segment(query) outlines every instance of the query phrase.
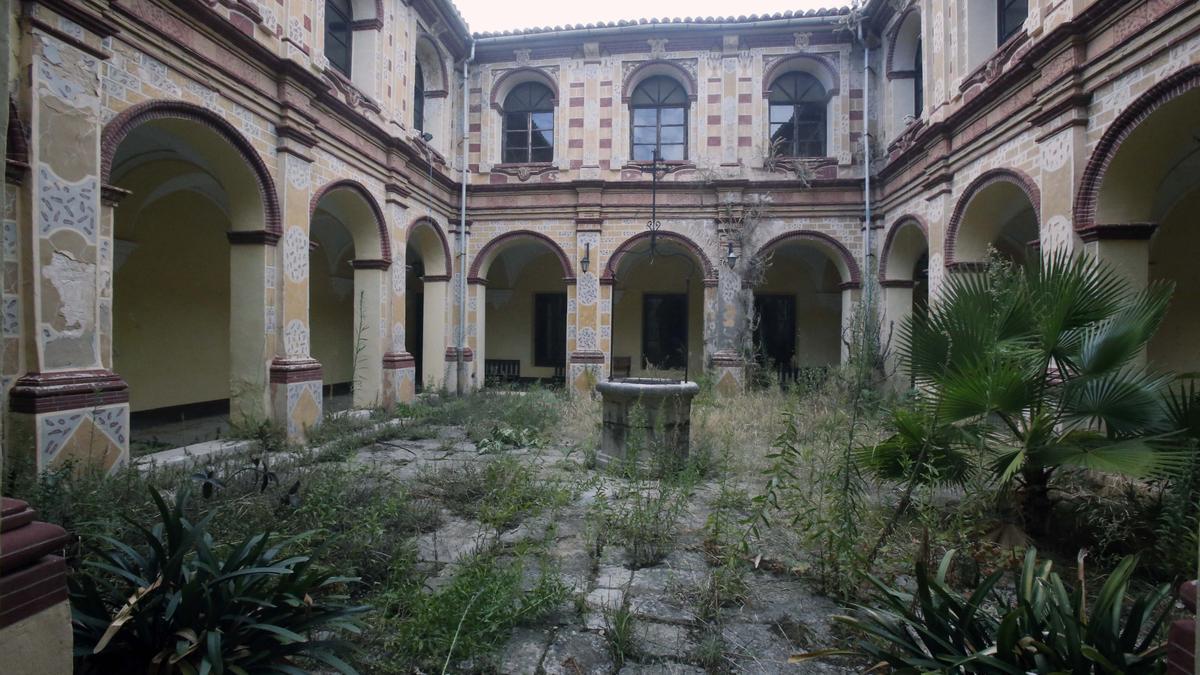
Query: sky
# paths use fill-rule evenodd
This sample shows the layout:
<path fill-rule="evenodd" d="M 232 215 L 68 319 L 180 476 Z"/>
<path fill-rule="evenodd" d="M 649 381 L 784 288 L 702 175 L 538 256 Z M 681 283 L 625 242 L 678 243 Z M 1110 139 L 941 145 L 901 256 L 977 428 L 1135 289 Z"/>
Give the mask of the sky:
<path fill-rule="evenodd" d="M 636 0 L 518 0 L 514 3 L 500 0 L 453 0 L 472 32 L 493 32 L 534 27 L 593 23 L 644 18 L 732 16 L 837 7 L 849 4 L 849 0 L 743 0 L 737 3 L 713 0 L 657 0 L 652 3 Z"/>

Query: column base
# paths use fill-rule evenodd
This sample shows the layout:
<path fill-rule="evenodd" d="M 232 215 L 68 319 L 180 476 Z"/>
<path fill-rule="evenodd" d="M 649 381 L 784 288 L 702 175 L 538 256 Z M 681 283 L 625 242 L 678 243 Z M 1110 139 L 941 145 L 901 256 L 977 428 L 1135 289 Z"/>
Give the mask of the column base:
<path fill-rule="evenodd" d="M 109 473 L 127 464 L 129 456 L 129 387 L 122 378 L 108 370 L 97 369 L 46 373 L 28 373 L 15 382 L 9 394 L 12 425 L 10 447 L 33 451 L 37 471 L 57 469 L 67 465 L 97 467 Z"/>
<path fill-rule="evenodd" d="M 567 381 L 569 385 L 569 389 L 573 394 L 590 396 L 595 389 L 596 384 L 602 381 L 606 374 L 607 356 L 601 351 L 576 351 L 569 354 L 568 363 Z"/>
<path fill-rule="evenodd" d="M 414 356 L 406 352 L 385 354 L 383 358 L 384 388 L 384 401 L 386 406 L 390 408 L 402 403 L 406 404 L 411 403 L 415 400 L 416 390 L 416 364 Z"/>
<path fill-rule="evenodd" d="M 448 347 L 445 353 L 444 385 L 447 391 L 458 391 L 458 369 L 457 362 L 458 350 L 454 347 Z M 471 391 L 477 389 L 478 385 L 471 373 L 471 366 L 467 365 L 468 377 L 465 391 Z M 463 362 L 472 365 L 474 358 L 473 350 L 468 347 L 463 349 Z"/>
<path fill-rule="evenodd" d="M 710 368 L 717 393 L 726 396 L 733 396 L 745 392 L 745 362 L 741 355 L 732 350 L 719 350 L 712 355 Z"/>
<path fill-rule="evenodd" d="M 304 441 L 306 430 L 320 423 L 323 413 L 322 380 L 323 376 L 321 364 L 313 359 L 275 359 L 270 366 L 270 390 L 273 418 L 284 426 L 288 439 L 294 441 Z"/>

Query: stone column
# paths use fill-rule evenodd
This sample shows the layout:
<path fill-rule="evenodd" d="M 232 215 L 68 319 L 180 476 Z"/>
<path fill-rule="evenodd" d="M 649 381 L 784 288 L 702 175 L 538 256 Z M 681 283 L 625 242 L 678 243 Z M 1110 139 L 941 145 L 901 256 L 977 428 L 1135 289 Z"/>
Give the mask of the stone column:
<path fill-rule="evenodd" d="M 744 329 L 748 318 L 743 303 L 746 294 L 753 294 L 753 289 L 747 285 L 743 277 L 744 265 L 752 263 L 743 259 L 739 245 L 735 242 L 734 249 L 742 265 L 724 266 L 714 289 L 714 312 L 710 323 L 706 312 L 706 344 L 712 343 L 712 354 L 709 362 L 718 392 L 724 395 L 735 395 L 744 391 L 746 363 L 739 337 Z M 724 253 L 733 238 L 726 225 L 722 225 L 718 249 Z M 709 290 L 706 286 L 706 303 Z"/>
<path fill-rule="evenodd" d="M 390 340 L 387 351 L 383 356 L 383 404 L 389 408 L 401 403 L 410 403 L 415 399 L 416 387 L 416 369 L 415 358 L 406 349 L 406 290 L 407 273 L 406 260 L 407 238 L 406 217 L 407 207 L 405 201 L 410 192 L 397 182 L 390 182 L 385 187 L 386 192 L 385 211 L 391 236 L 393 255 L 390 270 L 390 291 L 388 297 L 390 324 Z"/>
<path fill-rule="evenodd" d="M 847 342 L 854 339 L 853 333 L 856 321 L 855 315 L 861 293 L 861 282 L 846 282 L 840 285 L 841 293 L 841 323 L 839 340 L 840 344 L 840 363 L 845 364 L 849 361 L 850 349 Z"/>
<path fill-rule="evenodd" d="M 566 376 L 570 391 L 579 395 L 590 395 L 595 384 L 606 377 L 611 346 L 611 286 L 600 287 L 600 244 L 602 221 L 598 218 L 576 220 L 576 258 L 573 262 L 576 277 L 574 285 L 568 283 L 568 319 L 567 342 L 568 364 Z M 587 269 L 583 270 L 583 261 L 586 257 Z"/>
<path fill-rule="evenodd" d="M 59 24 L 44 4 L 30 4 L 23 9 L 21 58 L 30 88 L 13 94 L 28 101 L 30 178 L 22 185 L 21 202 L 29 205 L 16 220 L 19 231 L 30 235 L 21 245 L 20 260 L 22 296 L 13 308 L 6 303 L 5 328 L 20 332 L 25 346 L 20 372 L 9 397 L 12 420 L 11 446 L 34 449 L 38 470 L 58 467 L 70 459 L 112 469 L 127 462 L 129 437 L 128 385 L 103 365 L 101 339 L 110 316 L 111 304 L 100 292 L 111 269 L 112 223 L 101 218 L 99 82 L 104 51 L 98 46 L 103 35 L 82 31 L 73 36 L 48 32 L 40 26 Z"/>
<path fill-rule="evenodd" d="M 486 345 L 487 284 L 484 278 L 469 278 L 467 282 L 467 304 L 468 302 L 466 344 L 472 356 L 478 355 L 478 359 L 472 359 L 468 367 L 474 387 L 481 388 L 486 386 L 486 374 L 484 360 Z M 448 363 L 448 371 L 454 371 L 457 365 Z M 457 285 L 451 285 L 451 292 L 457 291 Z M 446 359 L 452 359 L 449 352 Z"/>
<path fill-rule="evenodd" d="M 910 280 L 884 280 L 880 282 L 882 315 L 880 340 L 882 346 L 888 346 L 886 369 L 890 374 L 898 369 L 898 341 L 900 337 L 901 328 L 912 312 L 914 282 Z M 892 379 L 897 386 L 903 387 L 908 381 L 907 376 L 899 376 Z"/>
<path fill-rule="evenodd" d="M 68 600 L 67 565 L 61 554 L 71 539 L 62 527 L 35 520 L 37 514 L 23 501 L 3 497 L 0 503 L 0 560 L 0 647 L 5 660 L 5 673 L 12 675 L 38 675 L 68 673 L 72 670 L 71 656 L 72 646 L 71 612 Z"/>
<path fill-rule="evenodd" d="M 351 262 L 354 272 L 354 372 L 352 385 L 353 395 L 352 403 L 355 408 L 370 409 L 384 405 L 383 361 L 384 341 L 387 335 L 385 317 L 381 312 L 387 287 L 386 282 L 391 261 L 378 259 L 359 259 Z"/>
<path fill-rule="evenodd" d="M 278 377 L 272 364 L 272 358 L 276 352 L 276 265 L 278 233 L 261 230 L 235 230 L 227 234 L 230 245 L 230 288 L 236 290 L 231 297 L 230 316 L 230 420 L 236 424 L 254 424 L 269 420 L 283 421 L 273 414 L 270 396 L 271 383 Z"/>
<path fill-rule="evenodd" d="M 1134 292 L 1139 292 L 1148 287 L 1150 280 L 1149 273 L 1150 241 L 1157 226 L 1153 223 L 1116 224 L 1096 225 L 1080 233 L 1084 248 L 1087 254 L 1109 266 L 1126 280 Z"/>
<path fill-rule="evenodd" d="M 277 339 L 274 359 L 270 366 L 270 395 L 274 418 L 283 425 L 290 439 L 302 440 L 305 430 L 321 422 L 323 409 L 321 365 L 310 355 L 309 274 L 310 228 L 312 188 L 312 159 L 302 150 L 293 146 L 282 146 L 279 153 L 280 165 L 279 187 L 282 212 L 283 234 L 279 255 L 281 308 L 277 315 Z M 276 268 L 272 266 L 269 272 L 273 278 Z"/>

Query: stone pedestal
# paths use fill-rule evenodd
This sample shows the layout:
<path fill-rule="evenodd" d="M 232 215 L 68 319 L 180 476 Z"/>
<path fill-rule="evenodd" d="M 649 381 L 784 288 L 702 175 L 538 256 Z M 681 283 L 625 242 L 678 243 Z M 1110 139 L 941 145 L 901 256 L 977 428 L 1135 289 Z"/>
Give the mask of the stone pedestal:
<path fill-rule="evenodd" d="M 65 675 L 72 672 L 72 632 L 66 580 L 67 569 L 64 559 L 59 555 L 69 539 L 67 533 L 59 526 L 35 521 L 36 513 L 23 501 L 4 498 L 0 507 L 0 652 L 3 656 L 5 674 L 15 675 Z"/>
<path fill-rule="evenodd" d="M 620 380 L 601 382 L 596 386 L 603 399 L 603 417 L 601 447 L 597 460 L 601 466 L 632 460 L 641 463 L 663 465 L 680 464 L 688 458 L 690 442 L 690 417 L 692 400 L 700 390 L 696 382 L 649 378 L 626 378 Z M 655 456 L 655 453 L 669 454 L 670 458 Z"/>

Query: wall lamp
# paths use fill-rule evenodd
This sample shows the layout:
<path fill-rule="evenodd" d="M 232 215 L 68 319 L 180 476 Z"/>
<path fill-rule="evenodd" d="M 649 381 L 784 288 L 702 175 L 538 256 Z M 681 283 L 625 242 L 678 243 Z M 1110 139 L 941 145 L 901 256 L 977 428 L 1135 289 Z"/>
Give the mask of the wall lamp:
<path fill-rule="evenodd" d="M 725 258 L 725 262 L 730 269 L 733 269 L 737 262 L 739 257 L 734 248 L 733 242 L 729 241 L 727 244 L 727 252 Z"/>
<path fill-rule="evenodd" d="M 421 133 L 420 137 L 425 143 L 431 142 L 434 137 L 432 133 L 426 131 Z"/>
<path fill-rule="evenodd" d="M 581 271 L 587 274 L 590 263 L 590 242 L 585 242 L 585 253 L 580 261 Z"/>

